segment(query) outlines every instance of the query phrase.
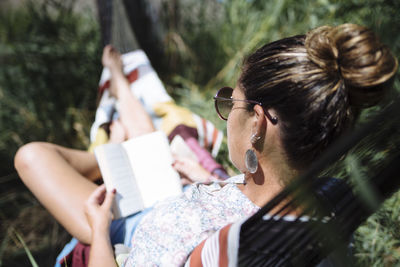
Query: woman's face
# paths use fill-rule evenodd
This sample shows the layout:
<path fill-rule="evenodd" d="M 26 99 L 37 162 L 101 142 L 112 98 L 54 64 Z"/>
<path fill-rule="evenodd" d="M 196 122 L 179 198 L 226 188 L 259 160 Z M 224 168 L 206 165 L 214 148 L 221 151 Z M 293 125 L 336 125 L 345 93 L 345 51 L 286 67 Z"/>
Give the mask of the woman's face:
<path fill-rule="evenodd" d="M 243 172 L 246 170 L 244 162 L 245 154 L 246 150 L 250 148 L 251 146 L 250 138 L 251 134 L 250 119 L 250 114 L 246 108 L 247 103 L 240 101 L 233 101 L 233 106 L 231 111 L 228 117 L 227 124 L 227 131 L 228 145 L 229 155 L 230 159 L 237 169 Z M 232 99 L 244 100 L 245 98 L 244 94 L 241 89 L 237 87 L 233 90 Z"/>

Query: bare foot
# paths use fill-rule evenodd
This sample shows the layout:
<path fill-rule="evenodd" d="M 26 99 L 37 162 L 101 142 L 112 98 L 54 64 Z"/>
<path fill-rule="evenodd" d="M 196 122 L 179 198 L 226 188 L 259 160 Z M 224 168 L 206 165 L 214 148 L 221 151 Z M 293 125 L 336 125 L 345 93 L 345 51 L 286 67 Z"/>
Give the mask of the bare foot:
<path fill-rule="evenodd" d="M 118 71 L 118 72 L 122 72 L 122 68 L 123 66 L 120 53 L 113 47 L 110 45 L 106 45 L 103 50 L 102 61 L 103 66 L 109 68 L 112 73 Z"/>
<path fill-rule="evenodd" d="M 103 50 L 102 61 L 103 66 L 109 68 L 111 75 L 110 94 L 115 97 L 118 98 L 118 89 L 115 85 L 114 77 L 124 77 L 123 70 L 123 64 L 122 62 L 120 53 L 113 47 L 110 45 L 106 45 Z"/>

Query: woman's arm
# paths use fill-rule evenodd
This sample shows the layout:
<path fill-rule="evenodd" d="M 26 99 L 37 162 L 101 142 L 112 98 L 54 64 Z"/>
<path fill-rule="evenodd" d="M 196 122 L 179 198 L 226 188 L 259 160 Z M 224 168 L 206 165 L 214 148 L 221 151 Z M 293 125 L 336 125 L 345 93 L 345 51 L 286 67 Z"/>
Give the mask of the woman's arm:
<path fill-rule="evenodd" d="M 181 177 L 181 181 L 183 185 L 192 183 L 196 182 L 207 183 L 220 181 L 224 181 L 228 176 L 223 168 L 214 169 L 212 173 L 206 169 L 198 162 L 190 158 L 186 157 L 179 157 L 175 155 L 174 158 L 173 168 L 179 173 Z"/>
<path fill-rule="evenodd" d="M 111 211 L 111 207 L 116 191 L 106 192 L 105 186 L 101 185 L 91 194 L 85 205 L 85 213 L 92 231 L 92 237 L 89 261 L 89 267 L 116 266 L 114 255 L 110 240 L 109 229 L 112 217 Z"/>
<path fill-rule="evenodd" d="M 181 181 L 183 185 L 190 184 L 194 182 L 198 182 L 205 183 L 210 182 L 212 179 L 212 174 L 209 172 L 196 161 L 186 157 L 181 157 L 175 156 L 174 159 L 173 168 L 179 173 L 181 177 Z"/>

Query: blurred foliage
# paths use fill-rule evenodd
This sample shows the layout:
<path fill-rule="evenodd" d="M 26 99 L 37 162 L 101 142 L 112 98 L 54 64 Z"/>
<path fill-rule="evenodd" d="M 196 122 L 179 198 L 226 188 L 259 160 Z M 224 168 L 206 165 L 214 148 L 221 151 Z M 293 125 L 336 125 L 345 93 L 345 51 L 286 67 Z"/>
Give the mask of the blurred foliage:
<path fill-rule="evenodd" d="M 97 84 L 101 69 L 100 59 L 101 51 L 98 25 L 93 17 L 73 11 L 75 0 L 49 0 L 40 2 L 28 1 L 27 6 L 14 9 L 0 10 L 0 156 L 1 163 L 0 168 L 1 183 L 10 176 L 3 176 L 12 172 L 12 158 L 19 146 L 30 141 L 42 140 L 77 148 L 85 148 L 88 144 L 89 128 L 94 115 Z M 217 119 L 211 99 L 217 88 L 226 85 L 235 86 L 243 58 L 263 44 L 284 37 L 305 33 L 315 27 L 327 24 L 336 25 L 346 22 L 356 23 L 371 27 L 399 59 L 400 53 L 400 1 L 394 0 L 205 0 L 163 0 L 162 17 L 166 28 L 165 37 L 166 58 L 168 62 L 168 72 L 162 77 L 170 93 L 179 103 L 213 122 L 221 129 L 225 130 L 225 123 Z M 396 194 L 356 232 L 354 253 L 360 266 L 398 266 L 400 262 L 399 208 L 400 196 Z M 367 159 L 369 163 L 378 162 L 386 156 L 384 150 L 356 150 L 352 153 L 362 167 L 365 162 L 361 159 Z M 340 177 L 351 175 L 353 160 L 340 162 L 329 170 L 330 174 Z M 234 174 L 234 168 L 230 163 L 225 141 L 218 158 Z M 359 122 L 365 121 L 381 108 L 375 107 L 363 113 Z M 400 83 L 397 77 L 394 94 L 400 92 Z M 5 200 L 2 206 L 10 203 Z M 362 169 L 362 174 L 369 173 Z"/>
<path fill-rule="evenodd" d="M 383 41 L 390 46 L 396 55 L 400 54 L 399 39 L 400 17 L 397 13 L 400 7 L 399 1 L 369 0 L 364 1 L 326 0 L 297 1 L 287 0 L 251 1 L 235 0 L 215 1 L 211 0 L 199 1 L 181 0 L 178 7 L 165 9 L 175 11 L 171 14 L 169 12 L 165 18 L 176 23 L 165 23 L 171 26 L 167 35 L 168 56 L 172 58 L 170 66 L 175 68 L 173 73 L 178 74 L 208 90 L 214 90 L 216 85 L 227 84 L 235 85 L 242 58 L 261 45 L 274 40 L 293 35 L 305 33 L 315 27 L 327 24 L 336 25 L 347 22 L 358 23 L 369 27 L 376 31 Z"/>
<path fill-rule="evenodd" d="M 400 58 L 400 16 L 396 13 L 400 8 L 400 3 L 396 1 L 370 0 L 361 1 L 331 0 L 301 0 L 297 1 L 285 0 L 271 0 L 267 1 L 259 0 L 228 0 L 220 1 L 208 0 L 200 1 L 183 0 L 173 1 L 173 7 L 166 8 L 165 23 L 169 28 L 166 39 L 167 55 L 171 72 L 171 77 L 164 77 L 170 92 L 181 104 L 194 109 L 194 110 L 224 129 L 226 124 L 218 120 L 213 108 L 195 109 L 207 104 L 218 88 L 224 86 L 235 86 L 243 58 L 265 43 L 289 36 L 305 33 L 311 29 L 323 25 L 338 25 L 342 23 L 358 23 L 372 28 L 391 49 L 396 57 Z M 227 166 L 231 166 L 227 154 L 227 149 L 223 149 L 218 158 Z M 379 107 L 375 107 L 368 110 L 361 115 L 360 122 L 369 118 Z M 398 76 L 396 81 L 395 92 L 391 94 L 397 94 L 400 90 Z M 165 5 L 172 5 L 170 1 L 165 1 Z M 196 93 L 196 97 L 191 96 Z"/>
<path fill-rule="evenodd" d="M 370 217 L 355 233 L 355 245 L 354 254 L 357 260 L 358 266 L 372 266 L 376 267 L 385 266 L 399 266 L 400 260 L 400 212 L 399 208 L 400 202 L 400 194 L 396 193 L 394 196 L 387 200 L 377 213 Z"/>
<path fill-rule="evenodd" d="M 46 1 L 26 1 L 26 5 L 0 9 L 0 180 L 0 266 L 29 266 L 29 261 L 23 246 L 15 236 L 13 229 L 18 231 L 40 266 L 50 266 L 69 236 L 65 232 L 38 203 L 22 184 L 17 176 L 13 167 L 13 158 L 16 151 L 22 144 L 32 141 L 48 141 L 72 147 L 85 148 L 89 142 L 89 126 L 94 117 L 94 112 L 96 105 L 97 85 L 101 69 L 100 59 L 101 55 L 100 36 L 97 22 L 92 16 L 74 13 L 75 1 L 44 0 Z"/>
<path fill-rule="evenodd" d="M 376 210 L 380 201 L 380 197 L 371 183 L 369 179 L 378 175 L 385 170 L 388 163 L 395 157 L 399 157 L 400 153 L 400 117 L 396 116 L 387 120 L 374 123 L 373 127 L 377 131 L 371 131 L 354 147 L 349 152 L 343 160 L 330 167 L 324 175 L 345 178 L 353 185 L 354 190 L 366 206 L 372 210 Z M 398 266 L 400 262 L 400 211 L 399 207 L 400 201 L 400 192 L 397 192 L 384 203 L 373 216 L 368 219 L 366 223 L 359 227 L 354 236 L 355 245 L 353 251 L 359 266 Z"/>
<path fill-rule="evenodd" d="M 96 21 L 88 16 L 77 15 L 73 11 L 73 1 L 45 1 L 41 4 L 29 1 L 25 8 L 20 8 L 13 10 L 0 10 L 0 58 L 1 62 L 0 71 L 0 159 L 3 163 L 0 167 L 0 174 L 7 174 L 11 169 L 13 156 L 19 146 L 30 141 L 37 140 L 48 141 L 81 148 L 88 144 L 88 135 L 87 126 L 93 118 L 96 98 L 96 87 L 101 69 L 100 58 L 101 49 Z"/>
<path fill-rule="evenodd" d="M 172 79 L 167 80 L 172 93 L 181 103 L 214 122 L 219 127 L 225 128 L 225 124 L 219 121 L 208 101 L 217 88 L 227 85 L 235 86 L 241 64 L 242 58 L 258 47 L 268 42 L 285 37 L 305 33 L 311 29 L 323 25 L 336 25 L 349 22 L 364 25 L 373 29 L 385 44 L 390 47 L 395 56 L 400 60 L 400 1 L 372 0 L 301 0 L 297 1 L 285 0 L 254 1 L 236 0 L 215 1 L 207 0 L 201 2 L 181 0 L 178 12 L 175 6 L 175 14 L 167 14 L 169 19 L 174 15 L 180 23 L 175 23 L 168 34 L 175 38 L 167 38 L 168 56 L 171 61 Z M 358 266 L 400 266 L 400 216 L 399 212 L 400 194 L 398 193 L 384 203 L 378 212 L 370 218 L 355 234 L 354 254 Z M 388 155 L 388 147 L 371 147 L 364 144 L 375 141 L 373 136 L 350 153 L 350 157 L 327 170 L 328 174 L 337 177 L 350 177 L 355 178 L 358 174 L 361 179 L 370 176 L 369 170 L 383 168 L 379 165 Z M 361 114 L 359 122 L 364 123 L 400 92 L 399 74 L 397 75 L 393 92 L 389 94 L 383 105 L 366 110 Z M 399 132 L 388 132 L 387 146 L 398 151 Z M 230 164 L 225 142 L 217 159 L 234 172 L 234 167 Z M 354 162 L 358 164 L 355 169 Z M 176 22 L 176 18 L 171 19 Z"/>

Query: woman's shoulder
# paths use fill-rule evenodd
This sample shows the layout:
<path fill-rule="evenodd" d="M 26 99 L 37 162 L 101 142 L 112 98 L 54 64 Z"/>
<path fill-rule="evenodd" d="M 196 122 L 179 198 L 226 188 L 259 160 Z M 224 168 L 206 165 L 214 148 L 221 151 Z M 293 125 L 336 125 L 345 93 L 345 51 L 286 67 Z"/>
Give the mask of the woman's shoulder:
<path fill-rule="evenodd" d="M 216 181 L 209 183 L 195 183 L 188 187 L 184 192 L 186 196 L 194 197 L 198 197 L 204 194 L 211 196 L 215 196 L 224 192 L 234 190 L 237 188 L 236 184 L 243 184 L 244 179 L 244 175 L 240 174 L 227 179 L 228 180 L 220 181 Z"/>
<path fill-rule="evenodd" d="M 243 184 L 244 179 L 244 175 L 242 174 L 240 175 L 234 176 L 222 182 L 214 182 L 210 184 L 200 184 L 202 183 L 193 184 L 189 189 L 185 191 L 185 197 L 190 201 L 196 202 L 200 204 L 208 206 L 210 205 L 218 207 L 225 209 L 226 208 L 242 209 L 249 210 L 253 211 L 259 208 L 247 198 L 237 186 L 239 184 Z"/>
<path fill-rule="evenodd" d="M 244 182 L 244 174 L 238 174 L 240 175 L 233 176 L 225 180 L 223 183 L 228 183 L 239 184 L 243 184 Z"/>

